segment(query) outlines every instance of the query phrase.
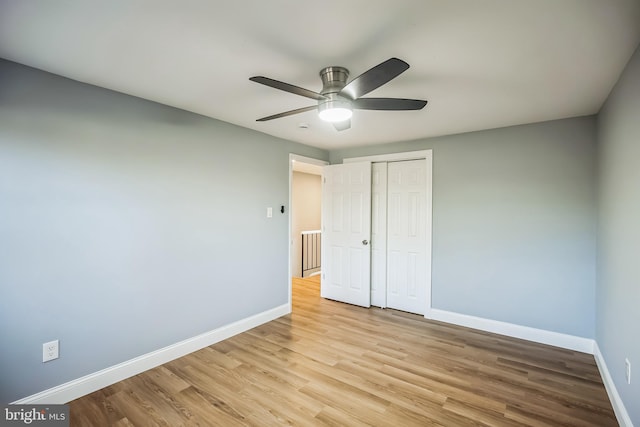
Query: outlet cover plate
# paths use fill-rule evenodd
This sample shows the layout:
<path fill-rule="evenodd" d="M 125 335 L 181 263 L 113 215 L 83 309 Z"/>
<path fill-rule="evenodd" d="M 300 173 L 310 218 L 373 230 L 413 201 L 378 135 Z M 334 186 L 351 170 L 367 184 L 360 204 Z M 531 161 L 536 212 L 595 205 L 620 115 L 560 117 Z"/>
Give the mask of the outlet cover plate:
<path fill-rule="evenodd" d="M 59 340 L 55 340 L 43 344 L 43 362 L 47 362 L 59 358 Z"/>

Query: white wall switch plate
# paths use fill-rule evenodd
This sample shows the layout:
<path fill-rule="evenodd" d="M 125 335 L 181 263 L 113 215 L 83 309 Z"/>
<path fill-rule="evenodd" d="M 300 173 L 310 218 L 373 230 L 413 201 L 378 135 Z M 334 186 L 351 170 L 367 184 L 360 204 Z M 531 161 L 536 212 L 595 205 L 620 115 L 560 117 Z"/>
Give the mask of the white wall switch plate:
<path fill-rule="evenodd" d="M 267 207 L 267 218 L 272 218 L 272 207 Z"/>
<path fill-rule="evenodd" d="M 625 373 L 627 384 L 631 384 L 631 364 L 628 358 L 626 358 L 625 361 Z"/>

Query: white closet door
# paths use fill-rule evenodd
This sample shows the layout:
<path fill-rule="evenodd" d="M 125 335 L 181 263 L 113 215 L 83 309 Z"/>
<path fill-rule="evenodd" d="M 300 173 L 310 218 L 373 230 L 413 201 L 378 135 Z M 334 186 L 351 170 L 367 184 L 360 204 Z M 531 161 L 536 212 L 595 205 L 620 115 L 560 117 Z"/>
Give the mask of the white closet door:
<path fill-rule="evenodd" d="M 371 226 L 371 305 L 384 308 L 386 307 L 387 254 L 387 183 L 387 162 L 375 163 L 372 165 Z"/>
<path fill-rule="evenodd" d="M 427 234 L 426 159 L 388 163 L 387 218 L 387 307 L 419 314 L 425 314 L 427 299 L 426 293 L 427 289 Z"/>
<path fill-rule="evenodd" d="M 321 297 L 362 306 L 369 307 L 371 297 L 370 264 L 371 196 L 371 162 L 361 162 L 327 166 L 323 167 L 322 200 L 322 232 L 323 240 L 322 249 L 323 271 L 321 279 Z"/>

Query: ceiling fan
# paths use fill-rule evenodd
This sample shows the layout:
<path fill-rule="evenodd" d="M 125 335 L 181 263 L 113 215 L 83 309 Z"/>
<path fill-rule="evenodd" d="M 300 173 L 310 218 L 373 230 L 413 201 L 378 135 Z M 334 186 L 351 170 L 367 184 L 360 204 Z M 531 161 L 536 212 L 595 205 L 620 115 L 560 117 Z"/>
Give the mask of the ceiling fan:
<path fill-rule="evenodd" d="M 316 100 L 317 105 L 300 108 L 257 119 L 257 121 L 267 121 L 317 109 L 321 119 L 332 123 L 338 131 L 349 129 L 353 109 L 394 111 L 407 110 L 421 110 L 428 102 L 424 100 L 393 98 L 361 98 L 365 95 L 393 79 L 409 68 L 409 64 L 397 58 L 390 58 L 365 72 L 348 83 L 349 71 L 343 67 L 333 66 L 324 68 L 319 72 L 323 87 L 320 93 L 262 76 L 250 77 L 251 81 L 281 90 Z"/>

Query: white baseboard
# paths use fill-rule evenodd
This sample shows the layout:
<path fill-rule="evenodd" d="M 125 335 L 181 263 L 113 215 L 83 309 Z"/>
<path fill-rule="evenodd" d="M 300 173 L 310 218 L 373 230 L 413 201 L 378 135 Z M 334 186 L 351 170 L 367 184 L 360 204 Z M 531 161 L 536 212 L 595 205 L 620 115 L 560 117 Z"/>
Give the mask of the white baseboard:
<path fill-rule="evenodd" d="M 275 319 L 291 312 L 289 303 L 221 327 L 135 358 L 71 381 L 13 402 L 11 404 L 63 404 L 160 365 L 211 345 Z"/>
<path fill-rule="evenodd" d="M 457 325 L 508 336 L 554 346 L 590 354 L 594 354 L 594 340 L 586 338 L 528 327 L 494 320 L 476 317 L 432 308 L 429 313 L 429 318 L 440 321 Z"/>
<path fill-rule="evenodd" d="M 606 389 L 608 395 L 611 402 L 620 427 L 633 427 L 633 424 L 620 396 L 615 385 L 608 369 L 606 363 L 597 343 L 596 341 L 594 348 L 594 356 Z"/>

